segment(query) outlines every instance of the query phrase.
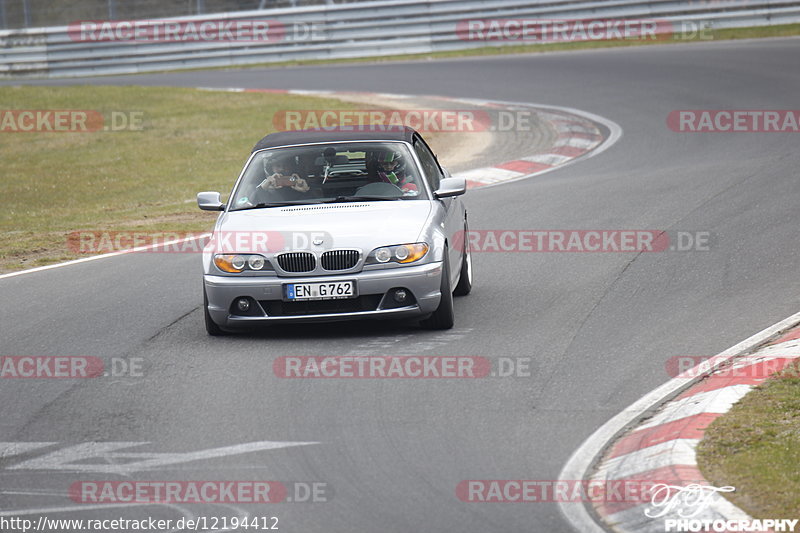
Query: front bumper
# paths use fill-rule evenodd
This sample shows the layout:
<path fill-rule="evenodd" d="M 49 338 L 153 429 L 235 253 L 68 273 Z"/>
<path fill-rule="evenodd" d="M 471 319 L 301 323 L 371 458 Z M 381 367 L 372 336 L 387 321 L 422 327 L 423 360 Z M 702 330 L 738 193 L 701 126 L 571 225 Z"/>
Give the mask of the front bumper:
<path fill-rule="evenodd" d="M 204 275 L 204 283 L 208 301 L 208 311 L 215 323 L 223 327 L 235 327 L 270 322 L 295 322 L 349 320 L 365 318 L 379 319 L 417 317 L 428 315 L 436 310 L 441 298 L 442 262 L 421 265 L 315 277 L 245 277 Z M 358 300 L 327 300 L 319 302 L 288 303 L 283 301 L 283 285 L 289 283 L 329 282 L 339 280 L 355 280 L 359 296 Z M 389 290 L 402 288 L 411 293 L 409 304 L 400 306 L 390 298 Z M 247 313 L 234 312 L 233 303 L 241 298 L 249 298 L 253 304 Z"/>

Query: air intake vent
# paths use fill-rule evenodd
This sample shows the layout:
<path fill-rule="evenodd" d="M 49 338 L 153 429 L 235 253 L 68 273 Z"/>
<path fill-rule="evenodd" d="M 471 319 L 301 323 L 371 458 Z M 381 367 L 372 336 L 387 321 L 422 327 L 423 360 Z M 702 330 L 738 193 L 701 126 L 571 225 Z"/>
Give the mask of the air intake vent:
<path fill-rule="evenodd" d="M 308 252 L 291 252 L 282 254 L 277 257 L 278 264 L 284 271 L 296 273 L 314 271 L 316 262 L 314 255 Z"/>
<path fill-rule="evenodd" d="M 324 252 L 321 257 L 321 262 L 322 268 L 329 271 L 346 270 L 353 268 L 358 262 L 360 254 L 358 250 L 335 250 Z"/>

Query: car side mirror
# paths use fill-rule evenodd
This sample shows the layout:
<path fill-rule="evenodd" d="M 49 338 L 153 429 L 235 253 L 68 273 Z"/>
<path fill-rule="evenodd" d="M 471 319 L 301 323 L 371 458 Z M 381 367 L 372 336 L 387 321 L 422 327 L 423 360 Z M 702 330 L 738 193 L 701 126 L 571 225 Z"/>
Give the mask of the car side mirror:
<path fill-rule="evenodd" d="M 210 211 L 223 211 L 227 207 L 221 201 L 219 192 L 202 192 L 197 194 L 197 200 L 198 206 L 201 210 Z"/>
<path fill-rule="evenodd" d="M 449 177 L 441 180 L 438 188 L 433 194 L 438 198 L 452 197 L 465 194 L 466 190 L 466 182 L 465 178 L 459 177 Z"/>

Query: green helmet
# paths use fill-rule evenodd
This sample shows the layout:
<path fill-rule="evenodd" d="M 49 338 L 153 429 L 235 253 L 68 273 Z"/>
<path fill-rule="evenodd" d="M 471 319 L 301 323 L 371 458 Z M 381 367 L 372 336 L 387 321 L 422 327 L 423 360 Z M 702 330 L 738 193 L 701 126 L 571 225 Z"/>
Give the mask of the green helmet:
<path fill-rule="evenodd" d="M 402 171 L 404 161 L 402 155 L 396 152 L 388 151 L 379 160 L 380 170 L 384 173 L 391 183 L 397 184 L 400 180 L 397 173 Z"/>

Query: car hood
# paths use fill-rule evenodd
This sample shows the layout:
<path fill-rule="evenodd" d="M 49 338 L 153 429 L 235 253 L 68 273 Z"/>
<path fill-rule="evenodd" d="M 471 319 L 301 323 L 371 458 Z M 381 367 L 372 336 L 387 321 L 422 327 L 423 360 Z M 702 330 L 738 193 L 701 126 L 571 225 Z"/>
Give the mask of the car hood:
<path fill-rule="evenodd" d="M 218 232 L 226 235 L 233 234 L 243 238 L 246 243 L 250 234 L 265 231 L 271 243 L 268 251 L 313 249 L 318 250 L 336 248 L 357 248 L 367 253 L 373 249 L 382 246 L 417 242 L 432 209 L 431 202 L 423 200 L 407 201 L 388 201 L 303 205 L 236 211 L 223 214 L 217 227 Z M 315 244 L 314 239 L 323 239 L 322 245 Z M 248 250 L 237 249 L 232 251 L 243 252 Z"/>

